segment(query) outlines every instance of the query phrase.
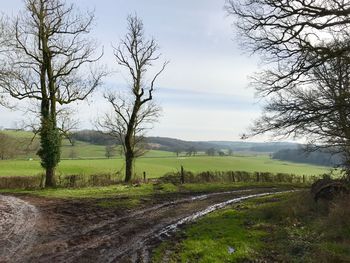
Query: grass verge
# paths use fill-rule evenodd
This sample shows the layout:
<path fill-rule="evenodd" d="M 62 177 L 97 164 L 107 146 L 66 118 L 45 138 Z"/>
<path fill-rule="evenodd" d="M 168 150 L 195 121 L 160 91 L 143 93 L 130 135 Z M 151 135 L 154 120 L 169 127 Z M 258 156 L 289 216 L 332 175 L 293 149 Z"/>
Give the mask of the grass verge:
<path fill-rule="evenodd" d="M 329 202 L 323 202 L 315 203 L 306 191 L 254 199 L 211 214 L 193 224 L 186 227 L 171 240 L 163 243 L 154 250 L 153 262 L 281 262 L 350 262 L 350 212 L 348 205 L 350 201 L 349 197 Z"/>
<path fill-rule="evenodd" d="M 274 187 L 290 189 L 304 187 L 299 184 L 287 184 L 265 183 L 200 183 L 177 185 L 170 183 L 149 183 L 147 184 L 134 185 L 124 184 L 120 184 L 103 187 L 66 188 L 53 188 L 28 190 L 18 189 L 0 189 L 0 194 L 11 194 L 28 195 L 40 197 L 52 198 L 75 199 L 80 199 L 89 198 L 96 199 L 107 198 L 130 197 L 136 196 L 145 197 L 158 194 L 174 194 L 197 193 L 224 191 L 247 188 L 270 187 L 268 188 Z"/>

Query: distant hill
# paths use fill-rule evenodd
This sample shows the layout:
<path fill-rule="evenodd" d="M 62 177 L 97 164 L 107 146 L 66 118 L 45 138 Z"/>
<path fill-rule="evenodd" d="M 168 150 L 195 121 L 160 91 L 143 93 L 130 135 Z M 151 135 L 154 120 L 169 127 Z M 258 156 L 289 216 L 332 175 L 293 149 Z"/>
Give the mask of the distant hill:
<path fill-rule="evenodd" d="M 260 143 L 239 141 L 188 141 L 177 139 L 165 137 L 147 137 L 146 140 L 150 149 L 154 149 L 159 150 L 175 152 L 176 151 L 185 151 L 193 147 L 198 151 L 206 151 L 211 148 L 215 148 L 217 150 L 231 150 L 235 152 L 245 152 L 272 153 L 284 149 L 297 149 L 300 145 L 295 143 L 277 142 Z M 84 131 L 79 131 L 73 134 L 73 139 L 76 140 L 98 145 L 104 145 L 115 144 L 116 142 L 114 138 L 108 135 L 103 134 L 97 131 L 89 130 L 82 130 Z"/>
<path fill-rule="evenodd" d="M 296 149 L 301 146 L 296 143 L 277 142 L 259 143 L 239 141 L 186 141 L 177 139 L 162 137 L 148 137 L 147 140 L 148 143 L 155 146 L 158 150 L 174 151 L 178 150 L 185 151 L 193 146 L 197 151 L 205 151 L 211 148 L 215 148 L 217 150 L 231 150 L 235 152 L 247 152 L 268 153 L 272 153 L 284 149 Z"/>
<path fill-rule="evenodd" d="M 260 152 L 271 153 L 284 149 L 296 149 L 300 147 L 300 144 L 295 143 L 283 142 L 255 142 L 235 141 L 212 141 L 208 142 L 211 143 L 223 147 L 221 148 L 226 148 L 231 149 L 235 151 L 242 152 L 246 151 L 253 152 Z"/>
<path fill-rule="evenodd" d="M 263 143 L 239 141 L 187 141 L 178 139 L 163 137 L 147 137 L 146 139 L 150 150 L 158 150 L 172 152 L 185 152 L 191 148 L 196 150 L 198 152 L 204 152 L 214 148 L 217 154 L 221 151 L 225 152 L 232 151 L 235 153 L 272 153 L 288 149 L 297 149 L 301 146 L 295 143 L 277 142 L 271 142 Z M 92 130 L 82 130 L 74 133 L 72 137 L 75 147 L 72 147 L 71 143 L 66 138 L 63 142 L 62 155 L 63 158 L 70 158 L 70 156 L 85 157 L 104 157 L 105 147 L 107 145 L 115 145 L 119 143 L 111 136 Z M 16 139 L 20 139 L 26 141 L 21 144 L 24 146 L 29 145 L 34 133 L 28 131 L 17 131 L 9 130 L 0 132 Z M 39 146 L 38 135 L 34 141 L 33 148 L 20 156 L 35 156 Z"/>

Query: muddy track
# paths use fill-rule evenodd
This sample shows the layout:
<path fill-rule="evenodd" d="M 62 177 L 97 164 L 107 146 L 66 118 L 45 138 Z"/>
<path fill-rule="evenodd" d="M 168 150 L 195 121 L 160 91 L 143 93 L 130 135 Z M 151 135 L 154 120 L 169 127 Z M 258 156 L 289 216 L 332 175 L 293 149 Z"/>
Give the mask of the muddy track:
<path fill-rule="evenodd" d="M 28 206 L 23 210 L 16 215 L 27 215 L 34 212 L 36 216 L 31 219 L 31 223 L 27 225 L 26 236 L 23 240 L 28 240 L 21 244 L 22 252 L 16 261 L 27 262 L 149 262 L 151 252 L 155 245 L 166 238 L 183 225 L 209 213 L 233 203 L 247 199 L 276 192 L 276 189 L 256 189 L 254 190 L 241 190 L 183 197 L 172 200 L 159 202 L 134 211 L 121 211 L 121 209 L 108 209 L 99 207 L 90 201 L 52 201 L 48 203 L 38 199 L 31 199 L 30 202 L 35 204 L 40 212 L 40 220 L 36 210 L 32 205 L 30 210 L 26 201 L 21 201 Z M 0 251 L 0 261 L 12 262 L 12 258 L 8 256 L 6 250 Z M 18 236 L 10 236 L 6 239 L 16 242 Z M 12 254 L 17 252 L 11 249 L 11 244 L 5 244 Z M 17 228 L 25 230 L 22 223 Z M 10 216 L 8 221 L 12 222 Z"/>

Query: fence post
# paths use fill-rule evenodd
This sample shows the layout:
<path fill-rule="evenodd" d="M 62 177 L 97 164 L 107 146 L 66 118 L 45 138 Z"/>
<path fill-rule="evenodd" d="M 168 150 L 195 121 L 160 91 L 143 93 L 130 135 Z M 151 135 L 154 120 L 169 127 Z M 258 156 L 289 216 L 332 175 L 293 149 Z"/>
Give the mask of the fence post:
<path fill-rule="evenodd" d="M 180 178 L 181 184 L 184 184 L 185 182 L 185 178 L 184 169 L 182 165 L 181 166 L 181 173 Z"/>
<path fill-rule="evenodd" d="M 233 171 L 231 172 L 232 180 L 235 184 L 235 173 Z"/>
<path fill-rule="evenodd" d="M 145 184 L 146 182 L 146 172 L 144 170 L 143 174 L 143 178 Z"/>
<path fill-rule="evenodd" d="M 256 177 L 258 183 L 260 180 L 260 176 L 259 172 L 256 173 L 257 179 Z"/>
<path fill-rule="evenodd" d="M 303 184 L 305 184 L 305 175 L 303 173 Z"/>

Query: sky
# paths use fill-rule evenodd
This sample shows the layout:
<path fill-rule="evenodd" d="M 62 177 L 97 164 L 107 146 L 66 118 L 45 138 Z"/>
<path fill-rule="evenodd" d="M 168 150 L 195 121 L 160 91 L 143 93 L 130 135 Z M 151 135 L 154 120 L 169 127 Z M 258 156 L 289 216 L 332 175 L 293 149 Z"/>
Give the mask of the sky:
<path fill-rule="evenodd" d="M 100 45 L 104 50 L 104 56 L 101 63 L 106 64 L 115 73 L 106 80 L 104 86 L 92 95 L 87 102 L 74 106 L 80 129 L 92 128 L 95 119 L 111 109 L 101 94 L 107 90 L 119 90 L 126 86 L 127 75 L 118 66 L 113 55 L 112 45 L 117 46 L 119 41 L 126 33 L 126 19 L 129 14 L 136 14 L 143 20 L 145 29 L 146 35 L 155 38 L 161 49 L 162 59 L 171 61 L 158 80 L 154 97 L 162 109 L 162 116 L 147 135 L 178 138 L 188 140 L 227 140 L 232 141 L 239 140 L 241 136 L 261 113 L 261 109 L 252 88 L 248 88 L 248 76 L 258 70 L 258 59 L 250 57 L 241 50 L 232 26 L 233 18 L 227 16 L 224 10 L 225 0 L 146 0 L 69 0 L 82 10 L 95 10 L 96 22 L 91 36 L 97 39 Z M 14 127 L 19 125 L 23 119 L 24 111 L 18 110 L 12 111 L 0 107 L 0 127 Z M 16 15 L 23 6 L 22 0 L 2 1 L 1 12 L 10 15 Z M 265 140 L 265 136 L 252 139 L 258 141 Z"/>

